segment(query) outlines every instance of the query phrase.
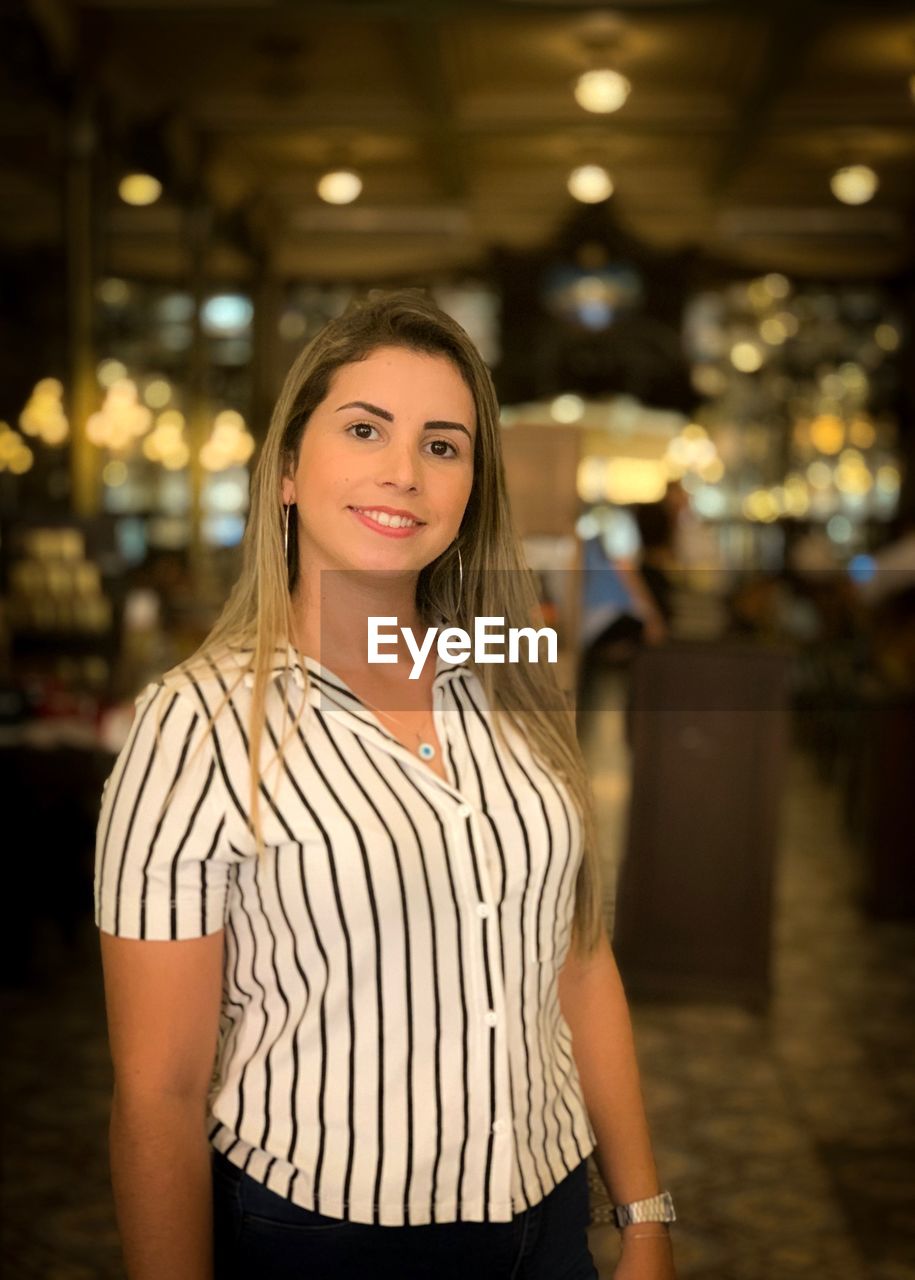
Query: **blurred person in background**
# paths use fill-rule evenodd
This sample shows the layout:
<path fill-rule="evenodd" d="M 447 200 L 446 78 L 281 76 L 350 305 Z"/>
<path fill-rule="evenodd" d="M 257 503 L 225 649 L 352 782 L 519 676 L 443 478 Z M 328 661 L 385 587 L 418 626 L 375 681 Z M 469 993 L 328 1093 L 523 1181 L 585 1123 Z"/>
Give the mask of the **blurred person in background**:
<path fill-rule="evenodd" d="M 875 669 L 890 686 L 898 689 L 915 690 L 915 512 L 905 511 L 891 524 L 886 542 L 865 559 L 860 572 L 855 575 L 854 594 L 863 614 L 863 623 L 869 634 Z"/>
<path fill-rule="evenodd" d="M 641 644 L 660 644 L 668 637 L 667 622 L 633 555 L 621 555 L 602 532 L 585 539 L 582 550 L 583 577 L 579 639 L 581 654 L 579 662 L 576 701 L 579 728 L 582 728 L 600 695 L 600 677 L 607 669 L 624 667 Z"/>
<path fill-rule="evenodd" d="M 681 515 L 689 506 L 688 496 L 679 482 L 671 482 L 667 486 L 664 496 L 659 502 L 635 504 L 632 509 L 638 529 L 641 548 L 638 563 L 640 577 L 649 591 L 666 628 L 670 626 L 673 616 L 673 596 L 675 576 L 681 565 L 679 552 L 684 524 Z"/>

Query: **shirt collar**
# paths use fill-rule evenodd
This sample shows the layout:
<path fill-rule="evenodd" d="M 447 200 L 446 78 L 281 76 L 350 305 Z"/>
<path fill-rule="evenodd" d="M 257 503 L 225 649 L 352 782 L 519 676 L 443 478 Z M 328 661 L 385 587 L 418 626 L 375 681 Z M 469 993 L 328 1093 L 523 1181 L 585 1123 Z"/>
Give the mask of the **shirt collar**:
<path fill-rule="evenodd" d="M 332 716 L 356 733 L 366 737 L 404 763 L 415 766 L 421 764 L 418 757 L 387 731 L 343 679 L 314 659 L 288 644 L 277 646 L 273 652 L 270 671 L 271 679 L 280 679 L 285 675 L 304 690 L 306 670 L 309 677 L 307 700 L 309 707 Z M 473 678 L 474 671 L 467 663 L 455 663 L 442 658 L 437 652 L 433 687 L 439 687 L 453 680 Z M 253 656 L 253 647 L 232 650 L 232 656 L 239 666 L 245 667 Z M 461 794 L 449 784 L 440 779 L 437 783 L 461 800 Z M 254 683 L 253 673 L 246 671 L 241 679 L 249 689 Z M 422 764 L 423 773 L 429 773 L 427 766 Z"/>

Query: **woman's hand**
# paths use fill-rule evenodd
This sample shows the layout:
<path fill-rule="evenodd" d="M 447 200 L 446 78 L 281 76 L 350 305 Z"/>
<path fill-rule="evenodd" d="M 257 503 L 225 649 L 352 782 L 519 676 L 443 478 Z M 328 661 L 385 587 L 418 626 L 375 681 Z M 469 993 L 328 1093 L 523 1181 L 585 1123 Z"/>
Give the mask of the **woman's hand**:
<path fill-rule="evenodd" d="M 631 1234 L 629 1229 L 625 1228 L 622 1233 L 622 1252 L 614 1272 L 614 1280 L 676 1280 L 671 1241 L 668 1231 L 646 1234 L 637 1230 L 638 1234 Z"/>

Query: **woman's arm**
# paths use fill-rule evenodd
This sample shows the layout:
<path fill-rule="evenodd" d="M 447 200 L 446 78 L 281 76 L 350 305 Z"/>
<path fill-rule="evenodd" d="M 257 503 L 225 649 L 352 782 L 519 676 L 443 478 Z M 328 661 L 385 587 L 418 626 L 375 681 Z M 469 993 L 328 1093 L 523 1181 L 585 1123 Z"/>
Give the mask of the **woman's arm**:
<path fill-rule="evenodd" d="M 602 932 L 600 943 L 592 956 L 582 959 L 573 941 L 559 977 L 558 990 L 561 1012 L 572 1033 L 573 1051 L 586 1105 L 597 1141 L 594 1158 L 613 1204 L 620 1204 L 653 1196 L 661 1190 L 652 1150 L 639 1076 L 630 1015 L 619 972 L 606 934 Z M 639 1275 L 653 1278 L 674 1277 L 668 1228 L 661 1224 L 637 1224 L 622 1229 L 625 1267 L 628 1255 L 639 1257 Z M 617 1274 L 620 1279 L 629 1272 L 623 1268 Z"/>
<path fill-rule="evenodd" d="M 667 625 L 654 597 L 637 566 L 627 560 L 616 560 L 614 564 L 621 576 L 645 628 L 645 637 L 650 644 L 662 643 L 667 637 Z"/>
<path fill-rule="evenodd" d="M 223 930 L 203 937 L 181 941 L 145 941 L 100 934 L 110 1045 L 115 1077 L 110 1130 L 111 1175 L 119 1229 L 128 1280 L 213 1280 L 210 1150 L 205 1128 L 206 1099 L 213 1069 L 221 999 Z"/>

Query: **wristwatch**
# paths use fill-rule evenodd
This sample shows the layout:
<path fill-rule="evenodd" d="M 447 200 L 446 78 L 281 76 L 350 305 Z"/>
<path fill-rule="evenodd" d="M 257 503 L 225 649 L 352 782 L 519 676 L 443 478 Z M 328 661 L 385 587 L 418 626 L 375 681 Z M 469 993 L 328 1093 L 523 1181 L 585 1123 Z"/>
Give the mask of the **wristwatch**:
<path fill-rule="evenodd" d="M 613 1214 L 617 1227 L 621 1229 L 633 1223 L 659 1222 L 668 1223 L 677 1220 L 671 1193 L 665 1190 L 651 1197 L 613 1207 Z"/>

